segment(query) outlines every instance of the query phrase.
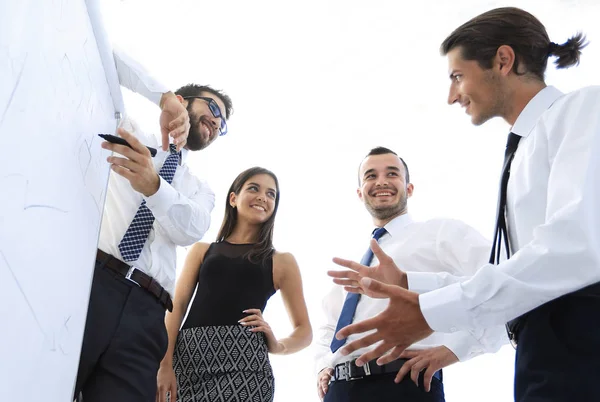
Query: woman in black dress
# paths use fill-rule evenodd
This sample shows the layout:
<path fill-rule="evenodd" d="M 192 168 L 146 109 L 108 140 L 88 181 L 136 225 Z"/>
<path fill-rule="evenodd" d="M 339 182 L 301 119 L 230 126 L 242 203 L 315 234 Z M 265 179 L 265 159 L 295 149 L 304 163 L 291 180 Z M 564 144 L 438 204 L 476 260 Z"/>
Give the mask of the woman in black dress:
<path fill-rule="evenodd" d="M 274 396 L 274 379 L 268 354 L 290 354 L 307 347 L 312 339 L 312 331 L 303 294 L 299 268 L 292 254 L 275 251 L 272 244 L 274 222 L 279 202 L 279 188 L 276 176 L 266 169 L 255 167 L 242 172 L 230 187 L 224 220 L 215 244 L 196 243 L 189 252 L 181 275 L 177 282 L 172 313 L 167 313 L 166 322 L 169 339 L 169 346 L 158 373 L 157 402 L 167 401 L 166 394 L 177 395 L 178 402 L 218 401 L 272 401 Z M 293 326 L 293 332 L 286 338 L 277 339 L 262 314 L 268 299 L 279 289 Z M 196 293 L 185 322 L 179 329 L 196 287 Z"/>

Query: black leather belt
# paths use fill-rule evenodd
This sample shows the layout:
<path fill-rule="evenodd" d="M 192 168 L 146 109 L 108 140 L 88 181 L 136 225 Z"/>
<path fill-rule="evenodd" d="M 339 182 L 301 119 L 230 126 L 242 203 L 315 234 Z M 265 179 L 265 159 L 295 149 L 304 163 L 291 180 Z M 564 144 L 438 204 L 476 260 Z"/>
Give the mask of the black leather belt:
<path fill-rule="evenodd" d="M 376 360 L 373 360 L 360 367 L 355 364 L 356 359 L 344 362 L 335 366 L 332 378 L 333 381 L 349 381 L 361 379 L 368 376 L 385 374 L 390 373 L 397 373 L 407 360 L 408 359 L 399 359 L 384 365 L 380 366 L 376 364 Z M 433 377 L 438 379 L 441 383 L 442 379 L 442 373 L 440 369 L 439 371 L 435 372 Z"/>
<path fill-rule="evenodd" d="M 131 266 L 109 254 L 106 253 L 99 249 L 98 248 L 96 260 L 100 265 L 109 269 L 121 275 L 146 290 L 158 299 L 158 300 L 167 310 L 171 312 L 173 308 L 172 300 L 168 292 L 156 281 L 150 276 L 136 268 Z"/>

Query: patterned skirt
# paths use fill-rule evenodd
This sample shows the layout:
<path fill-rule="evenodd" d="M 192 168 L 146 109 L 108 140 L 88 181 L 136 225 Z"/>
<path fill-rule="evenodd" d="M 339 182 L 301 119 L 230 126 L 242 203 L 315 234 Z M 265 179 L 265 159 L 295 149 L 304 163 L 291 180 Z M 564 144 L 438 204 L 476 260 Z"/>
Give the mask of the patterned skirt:
<path fill-rule="evenodd" d="M 274 400 L 274 379 L 270 363 L 264 334 L 250 332 L 240 324 L 230 326 L 210 326 L 185 329 L 180 331 L 177 340 L 174 355 L 174 368 L 178 383 L 177 394 L 177 402 L 218 402 L 239 401 L 266 402 Z"/>

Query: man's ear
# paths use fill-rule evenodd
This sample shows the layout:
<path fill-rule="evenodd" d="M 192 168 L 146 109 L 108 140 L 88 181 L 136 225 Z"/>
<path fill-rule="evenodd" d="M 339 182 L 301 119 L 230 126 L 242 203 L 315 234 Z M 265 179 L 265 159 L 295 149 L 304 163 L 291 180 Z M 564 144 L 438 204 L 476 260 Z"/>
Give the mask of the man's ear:
<path fill-rule="evenodd" d="M 413 191 L 414 191 L 414 187 L 412 183 L 409 183 L 406 188 L 407 197 L 409 198 L 412 197 Z"/>
<path fill-rule="evenodd" d="M 184 102 L 184 100 L 182 96 L 178 95 L 176 95 L 176 96 L 179 101 L 179 102 L 183 104 Z"/>
<path fill-rule="evenodd" d="M 514 69 L 516 56 L 514 51 L 512 47 L 507 45 L 503 45 L 498 48 L 494 61 L 494 65 L 500 73 L 501 75 L 506 76 Z"/>
<path fill-rule="evenodd" d="M 363 195 L 362 190 L 359 186 L 356 191 L 359 199 L 362 201 L 363 199 Z"/>

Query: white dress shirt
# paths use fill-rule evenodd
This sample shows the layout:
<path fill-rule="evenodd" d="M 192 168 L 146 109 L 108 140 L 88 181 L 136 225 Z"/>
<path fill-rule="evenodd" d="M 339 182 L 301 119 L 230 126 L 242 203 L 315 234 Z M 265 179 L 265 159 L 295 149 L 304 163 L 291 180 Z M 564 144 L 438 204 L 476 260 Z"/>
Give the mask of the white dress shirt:
<path fill-rule="evenodd" d="M 513 256 L 497 266 L 486 264 L 470 279 L 447 278 L 443 280 L 431 278 L 429 289 L 450 285 L 419 296 L 421 309 L 430 327 L 436 331 L 451 332 L 458 330 L 489 327 L 508 321 L 560 296 L 600 281 L 600 157 L 600 87 L 588 87 L 565 95 L 553 87 L 546 87 L 530 101 L 515 122 L 512 132 L 522 137 L 512 163 L 507 195 L 507 220 Z"/>
<path fill-rule="evenodd" d="M 409 215 L 405 214 L 394 219 L 384 226 L 388 232 L 380 238 L 379 243 L 384 252 L 393 258 L 396 264 L 408 273 L 409 288 L 414 274 L 418 277 L 422 272 L 446 272 L 458 276 L 470 276 L 488 259 L 491 247 L 490 242 L 469 226 L 459 221 L 447 219 L 437 219 L 424 222 L 414 222 Z M 462 331 L 453 334 L 435 333 L 422 341 L 412 345 L 410 349 L 422 349 L 443 345 L 448 347 L 462 362 L 485 352 L 495 352 L 508 341 L 503 324 L 490 330 Z M 338 320 L 347 294 L 342 287 L 335 285 L 323 300 L 324 324 L 319 328 L 315 342 L 316 362 L 315 368 L 317 372 L 321 370 L 355 358 L 377 346 L 357 350 L 351 356 L 341 356 L 341 348 L 332 354 L 330 347 Z M 389 299 L 375 299 L 362 295 L 359 301 L 353 322 L 357 322 L 373 317 L 388 307 Z M 367 334 L 349 335 L 347 343 L 360 338 Z M 365 252 L 369 246 L 369 239 L 365 237 Z M 378 264 L 375 256 L 371 265 Z"/>
<path fill-rule="evenodd" d="M 155 222 L 138 260 L 129 263 L 154 278 L 173 296 L 176 272 L 176 247 L 189 245 L 200 240 L 208 229 L 210 224 L 210 215 L 214 205 L 215 195 L 208 185 L 190 173 L 189 168 L 185 163 L 188 152 L 185 148 L 182 152 L 182 163 L 177 168 L 171 185 L 161 178 L 159 190 L 153 196 L 145 197 L 134 190 L 127 179 L 111 171 L 107 191 L 98 248 L 122 260 L 118 246 L 144 198 L 155 218 Z M 169 91 L 149 77 L 141 66 L 122 53 L 115 52 L 115 58 L 119 79 L 122 85 L 143 95 L 158 104 L 162 93 Z M 153 159 L 155 170 L 159 171 L 168 155 L 168 151 L 163 151 L 157 137 L 143 133 L 133 121 L 126 117 L 120 125 L 137 137 L 144 144 L 158 149 L 157 155 Z"/>

